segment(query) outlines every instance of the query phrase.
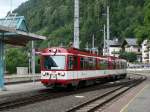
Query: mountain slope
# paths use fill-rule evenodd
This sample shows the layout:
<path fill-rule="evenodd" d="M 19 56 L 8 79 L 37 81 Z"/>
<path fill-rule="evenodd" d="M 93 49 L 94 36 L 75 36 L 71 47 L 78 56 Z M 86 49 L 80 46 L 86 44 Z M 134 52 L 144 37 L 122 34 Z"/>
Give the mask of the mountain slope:
<path fill-rule="evenodd" d="M 18 7 L 15 11 L 16 12 L 20 15 L 24 15 L 27 19 L 28 25 L 31 31 L 40 34 L 44 35 L 49 37 L 48 40 L 42 43 L 38 43 L 40 47 L 47 47 L 48 43 L 48 41 L 51 46 L 56 45 L 60 45 L 60 43 L 62 43 L 67 46 L 69 42 L 73 40 L 73 18 L 74 4 L 74 0 L 30 0 Z M 128 37 L 132 37 L 134 38 L 136 34 L 135 29 L 139 26 L 143 24 L 144 18 L 143 9 L 145 1 L 146 0 L 108 0 L 108 4 L 110 5 L 110 24 L 111 38 L 117 37 L 123 39 L 121 38 Z M 81 48 L 85 47 L 87 42 L 91 45 L 92 36 L 94 33 L 96 40 L 96 46 L 101 47 L 100 45 L 103 43 L 103 32 L 101 31 L 103 28 L 103 24 L 106 23 L 106 18 L 103 13 L 106 13 L 106 0 L 80 0 L 80 34 Z"/>

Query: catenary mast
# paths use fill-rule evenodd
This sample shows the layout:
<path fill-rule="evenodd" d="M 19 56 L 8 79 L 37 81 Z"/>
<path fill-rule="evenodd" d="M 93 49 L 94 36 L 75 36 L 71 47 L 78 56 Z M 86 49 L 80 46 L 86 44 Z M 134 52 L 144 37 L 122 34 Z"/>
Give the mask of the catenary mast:
<path fill-rule="evenodd" d="M 73 45 L 75 48 L 79 48 L 79 0 L 74 0 L 74 41 Z"/>

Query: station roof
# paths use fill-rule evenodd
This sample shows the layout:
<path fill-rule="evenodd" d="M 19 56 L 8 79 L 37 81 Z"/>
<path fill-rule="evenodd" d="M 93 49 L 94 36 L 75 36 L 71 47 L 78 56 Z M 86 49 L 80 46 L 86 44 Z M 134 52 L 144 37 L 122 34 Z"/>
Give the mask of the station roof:
<path fill-rule="evenodd" d="M 26 22 L 24 16 L 17 16 L 13 15 L 13 17 L 11 14 L 10 16 L 3 18 L 0 19 L 0 25 L 3 26 L 7 27 L 21 31 L 29 32 Z"/>
<path fill-rule="evenodd" d="M 4 40 L 3 41 L 8 44 L 17 45 L 25 46 L 29 41 L 36 40 L 45 40 L 46 38 L 46 37 L 34 34 L 29 32 L 24 18 L 23 16 L 17 16 L 15 17 L 8 17 L 1 19 L 0 20 L 0 37 L 5 37 L 4 38 Z M 0 38 L 1 39 L 3 38 Z"/>

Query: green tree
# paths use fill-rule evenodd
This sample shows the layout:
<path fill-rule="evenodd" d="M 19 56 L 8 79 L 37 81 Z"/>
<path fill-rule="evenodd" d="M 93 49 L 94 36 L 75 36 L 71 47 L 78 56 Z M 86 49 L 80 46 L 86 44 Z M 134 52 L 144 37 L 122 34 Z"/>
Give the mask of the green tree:
<path fill-rule="evenodd" d="M 120 56 L 118 57 L 125 59 L 130 62 L 134 62 L 137 61 L 137 55 L 135 53 L 131 52 L 120 52 Z"/>
<path fill-rule="evenodd" d="M 74 4 L 74 0 L 28 0 L 28 1 L 24 3 L 13 12 L 17 12 L 20 15 L 24 15 L 26 18 L 28 23 L 29 29 L 33 32 L 47 36 L 49 41 L 54 41 L 50 44 L 52 45 L 57 46 L 62 42 L 67 46 L 70 41 L 73 41 L 73 34 Z M 140 36 L 140 35 L 136 33 L 141 31 L 138 31 L 137 27 L 143 23 L 144 20 L 143 11 L 145 5 L 146 7 L 149 2 L 145 2 L 146 0 L 107 0 L 107 2 L 110 6 L 110 24 L 111 38 L 116 37 L 122 38 L 127 37 L 133 37 Z M 91 43 L 93 34 L 95 35 L 96 43 L 96 44 L 98 48 L 101 44 L 103 40 L 103 35 L 101 31 L 99 31 L 103 28 L 103 24 L 106 23 L 106 16 L 102 15 L 102 14 L 106 13 L 106 0 L 80 0 L 80 42 L 81 48 L 85 48 L 87 42 Z M 40 47 L 44 47 L 46 46 L 48 41 L 39 44 Z M 147 11 L 146 15 L 150 15 Z M 149 9 L 144 9 L 148 11 Z"/>
<path fill-rule="evenodd" d="M 6 64 L 6 69 L 10 74 L 15 73 L 16 73 L 16 67 L 27 67 L 28 66 L 27 62 L 28 63 L 27 53 L 26 53 L 23 51 L 17 48 L 10 48 L 6 53 L 6 62 L 5 60 Z"/>

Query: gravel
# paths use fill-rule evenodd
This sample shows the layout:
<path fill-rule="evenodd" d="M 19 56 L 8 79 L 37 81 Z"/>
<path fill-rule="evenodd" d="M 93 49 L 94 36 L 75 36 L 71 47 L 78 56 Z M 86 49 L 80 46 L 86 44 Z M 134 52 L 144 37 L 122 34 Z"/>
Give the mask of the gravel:
<path fill-rule="evenodd" d="M 52 99 L 44 101 L 38 102 L 24 106 L 13 109 L 12 109 L 5 111 L 2 112 L 6 112 L 66 112 L 64 111 L 72 107 L 89 100 L 89 99 L 93 99 L 92 98 L 97 96 L 107 91 L 112 88 L 113 88 L 113 87 L 102 89 L 98 89 L 98 88 L 94 90 L 91 89 L 90 88 L 92 87 L 89 87 L 90 90 L 87 91 L 83 91 L 80 93 L 70 95 Z M 77 89 L 76 91 L 78 91 Z"/>

